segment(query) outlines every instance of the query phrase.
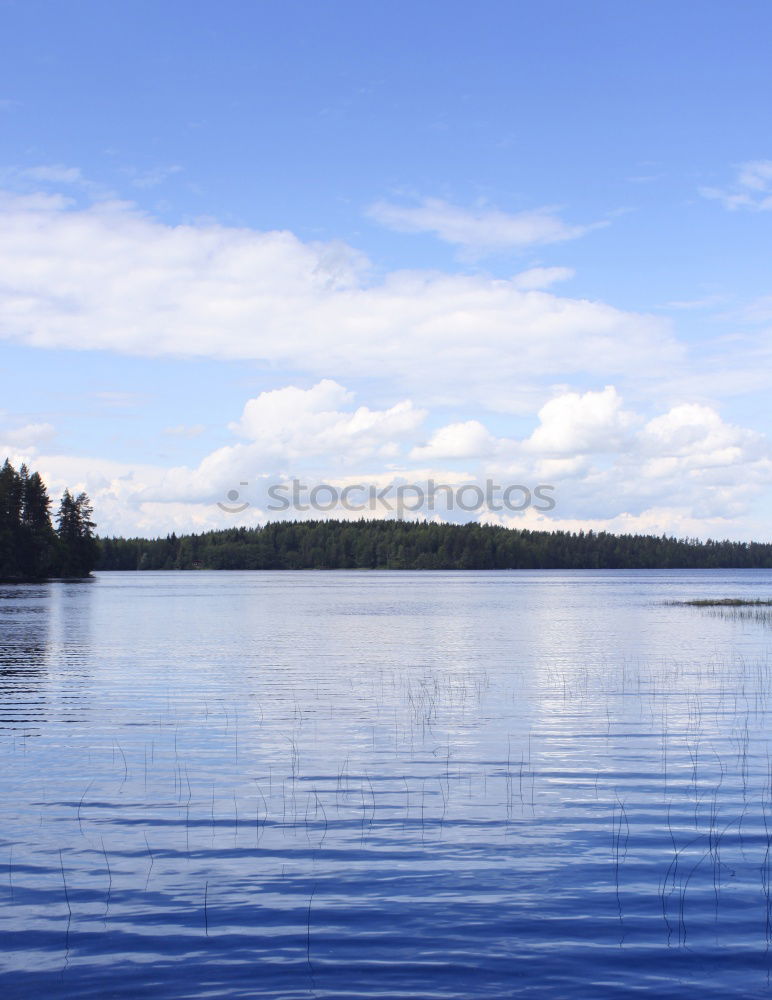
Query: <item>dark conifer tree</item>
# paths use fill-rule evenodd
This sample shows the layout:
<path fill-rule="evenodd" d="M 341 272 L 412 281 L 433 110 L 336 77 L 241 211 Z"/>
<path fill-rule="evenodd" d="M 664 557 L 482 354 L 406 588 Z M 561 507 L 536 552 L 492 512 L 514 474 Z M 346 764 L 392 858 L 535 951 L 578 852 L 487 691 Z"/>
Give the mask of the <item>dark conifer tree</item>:
<path fill-rule="evenodd" d="M 98 557 L 98 544 L 94 535 L 93 511 L 88 497 L 81 493 L 75 500 L 67 490 L 59 510 L 60 535 L 52 527 L 50 513 L 51 502 L 43 480 L 37 472 L 30 472 L 25 464 L 17 471 L 7 458 L 0 470 L 0 580 L 29 580 L 58 575 L 88 576 Z"/>
<path fill-rule="evenodd" d="M 566 569 L 772 567 L 772 544 L 732 542 L 697 542 L 666 537 L 625 535 L 597 532 L 578 533 L 535 531 L 474 524 L 461 525 L 387 520 L 353 521 L 274 522 L 255 529 L 233 528 L 196 535 L 150 539 L 110 539 L 100 541 L 100 569 L 304 569 L 371 568 L 416 569 Z"/>
<path fill-rule="evenodd" d="M 60 502 L 57 519 L 60 548 L 60 573 L 64 576 L 80 577 L 88 575 L 98 556 L 98 545 L 94 536 L 93 508 L 86 493 L 80 493 L 77 497 L 73 497 L 69 490 L 65 490 Z"/>
<path fill-rule="evenodd" d="M 21 512 L 22 508 L 22 479 L 7 458 L 0 470 L 0 576 L 7 579 L 22 576 Z"/>
<path fill-rule="evenodd" d="M 45 485 L 37 471 L 29 474 L 24 465 L 19 473 L 22 477 L 22 521 L 25 555 L 24 576 L 38 577 L 51 575 L 56 569 L 58 542 L 50 520 L 50 500 Z"/>

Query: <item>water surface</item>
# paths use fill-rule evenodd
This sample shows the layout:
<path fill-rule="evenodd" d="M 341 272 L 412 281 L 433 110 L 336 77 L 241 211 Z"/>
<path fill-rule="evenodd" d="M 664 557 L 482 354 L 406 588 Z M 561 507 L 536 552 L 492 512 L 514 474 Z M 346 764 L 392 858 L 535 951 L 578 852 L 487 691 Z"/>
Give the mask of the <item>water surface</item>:
<path fill-rule="evenodd" d="M 646 994 L 671 997 L 769 997 L 772 960 L 769 617 L 670 605 L 688 597 L 772 597 L 772 573 L 764 571 L 449 572 L 103 573 L 92 582 L 0 587 L 0 756 L 3 997 L 107 997 L 596 998 Z"/>

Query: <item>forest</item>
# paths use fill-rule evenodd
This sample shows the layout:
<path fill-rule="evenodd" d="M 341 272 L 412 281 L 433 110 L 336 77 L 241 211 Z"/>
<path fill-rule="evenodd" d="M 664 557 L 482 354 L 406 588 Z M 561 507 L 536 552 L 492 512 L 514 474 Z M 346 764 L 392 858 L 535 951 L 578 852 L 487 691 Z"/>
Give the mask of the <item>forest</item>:
<path fill-rule="evenodd" d="M 209 569 L 213 570 L 380 569 L 411 570 L 697 568 L 772 568 L 772 543 L 684 540 L 663 536 L 625 535 L 591 531 L 575 533 L 522 530 L 496 526 L 375 519 L 354 521 L 276 521 L 257 528 L 235 528 L 149 540 L 138 538 L 101 538 L 98 570 L 170 570 Z"/>
<path fill-rule="evenodd" d="M 91 501 L 84 492 L 74 496 L 65 489 L 52 525 L 50 498 L 39 474 L 22 465 L 18 472 L 7 459 L 0 470 L 0 581 L 89 576 L 91 570 L 196 570 L 394 569 L 403 570 L 695 568 L 772 568 L 772 543 L 700 540 L 648 535 L 618 535 L 606 532 L 535 531 L 490 525 L 371 519 L 352 521 L 326 520 L 272 522 L 258 528 L 243 527 L 161 538 L 96 538 Z"/>
<path fill-rule="evenodd" d="M 96 564 L 99 554 L 99 546 L 94 533 L 93 509 L 85 492 L 74 496 L 66 489 L 57 510 L 55 529 L 51 519 L 51 500 L 41 477 L 37 472 L 30 472 L 25 464 L 17 471 L 7 458 L 0 471 L 0 581 L 24 581 L 51 578 L 87 577 Z"/>

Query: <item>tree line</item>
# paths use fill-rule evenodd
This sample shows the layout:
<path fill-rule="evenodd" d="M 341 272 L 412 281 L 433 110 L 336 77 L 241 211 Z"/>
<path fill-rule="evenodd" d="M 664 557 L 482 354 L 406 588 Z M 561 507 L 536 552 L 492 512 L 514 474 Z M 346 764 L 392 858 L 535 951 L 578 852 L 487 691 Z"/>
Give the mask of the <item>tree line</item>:
<path fill-rule="evenodd" d="M 257 528 L 235 528 L 149 540 L 140 538 L 101 538 L 98 569 L 111 570 L 211 570 L 380 569 L 415 570 L 496 569 L 757 568 L 772 568 L 772 544 L 686 539 L 649 535 L 617 535 L 605 532 L 532 531 L 471 523 L 463 525 L 393 520 L 273 522 Z"/>
<path fill-rule="evenodd" d="M 34 580 L 52 577 L 84 577 L 89 575 L 99 556 L 99 546 L 95 536 L 92 506 L 85 492 L 74 496 L 66 489 L 61 499 L 56 516 L 56 529 L 51 522 L 51 501 L 39 472 L 31 472 L 23 463 L 18 472 L 7 458 L 0 471 L 0 580 Z"/>

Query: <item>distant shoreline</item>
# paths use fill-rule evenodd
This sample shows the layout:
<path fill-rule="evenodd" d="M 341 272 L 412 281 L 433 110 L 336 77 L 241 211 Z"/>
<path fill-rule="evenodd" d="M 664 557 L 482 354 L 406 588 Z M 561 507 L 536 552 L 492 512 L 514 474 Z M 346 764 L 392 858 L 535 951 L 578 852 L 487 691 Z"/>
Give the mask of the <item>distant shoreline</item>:
<path fill-rule="evenodd" d="M 258 528 L 231 528 L 202 533 L 154 539 L 130 538 L 100 538 L 96 570 L 327 570 L 342 569 L 401 570 L 682 569 L 772 569 L 772 543 L 707 541 L 646 535 L 617 535 L 605 532 L 534 531 L 491 525 L 384 520 L 274 522 Z"/>

